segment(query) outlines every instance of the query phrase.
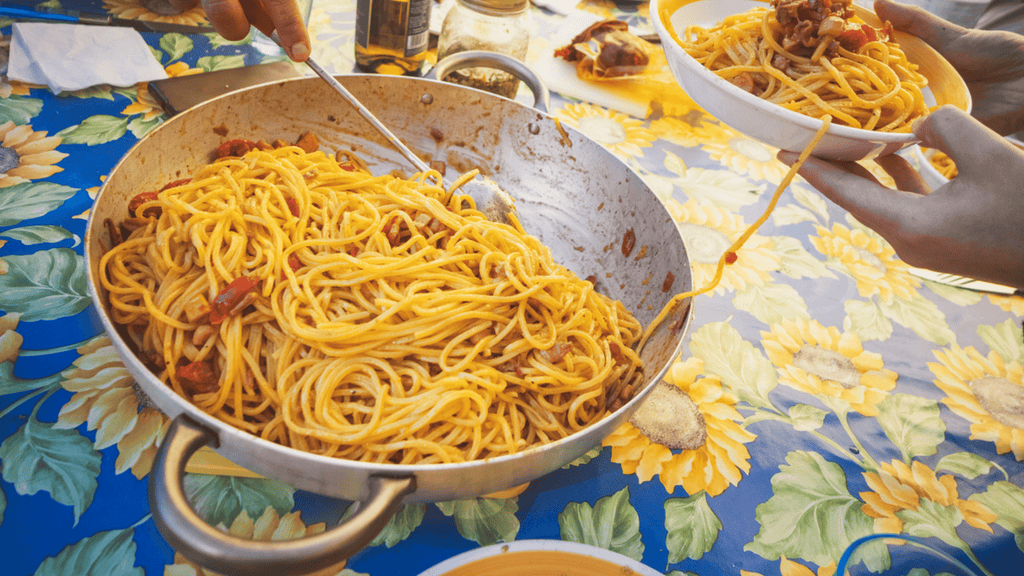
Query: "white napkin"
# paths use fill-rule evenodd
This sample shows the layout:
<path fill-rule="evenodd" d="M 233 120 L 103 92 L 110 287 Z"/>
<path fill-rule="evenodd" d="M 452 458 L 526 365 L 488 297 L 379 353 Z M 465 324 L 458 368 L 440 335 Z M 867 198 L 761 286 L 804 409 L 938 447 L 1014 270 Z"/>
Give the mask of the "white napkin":
<path fill-rule="evenodd" d="M 37 23 L 14 23 L 13 27 L 8 72 L 8 79 L 29 83 L 46 85 L 56 94 L 65 91 L 72 91 L 103 84 L 124 87 L 147 81 L 167 78 L 167 74 L 157 61 L 138 32 L 130 28 L 67 24 Z"/>

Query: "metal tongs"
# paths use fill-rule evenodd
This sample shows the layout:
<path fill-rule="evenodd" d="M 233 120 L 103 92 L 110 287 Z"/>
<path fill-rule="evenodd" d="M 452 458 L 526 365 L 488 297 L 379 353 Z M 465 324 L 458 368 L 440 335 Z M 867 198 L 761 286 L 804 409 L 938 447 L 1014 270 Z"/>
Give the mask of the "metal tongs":
<path fill-rule="evenodd" d="M 304 62 L 336 92 L 340 95 L 383 137 L 397 150 L 421 173 L 432 169 L 410 149 L 384 124 L 349 91 L 311 57 Z M 514 202 L 510 195 L 489 179 L 481 176 L 463 185 L 462 191 L 473 197 L 479 207 L 487 207 L 483 211 L 492 220 L 508 223 L 509 215 L 515 213 Z M 242 0 L 242 6 L 250 23 L 283 49 L 280 39 L 262 4 L 262 0 Z M 541 95 L 536 88 L 538 103 L 542 100 L 546 110 L 548 96 L 546 87 L 540 86 Z M 452 183 L 442 176 L 442 186 L 451 194 Z"/>

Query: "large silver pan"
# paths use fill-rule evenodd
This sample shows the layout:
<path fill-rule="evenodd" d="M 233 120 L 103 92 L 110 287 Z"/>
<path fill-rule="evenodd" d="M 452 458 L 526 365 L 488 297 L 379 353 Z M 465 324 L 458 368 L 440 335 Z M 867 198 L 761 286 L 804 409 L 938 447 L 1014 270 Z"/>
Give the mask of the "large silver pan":
<path fill-rule="evenodd" d="M 97 268 L 107 236 L 103 220 L 124 218 L 130 197 L 190 174 L 211 160 L 211 152 L 227 138 L 288 139 L 312 130 L 331 151 L 354 150 L 380 173 L 407 166 L 404 160 L 319 78 L 298 78 L 230 93 L 177 115 L 141 140 L 115 167 L 99 193 L 88 224 L 86 253 L 92 297 L 107 331 L 128 370 L 157 407 L 175 421 L 164 440 L 151 477 L 151 502 L 156 522 L 171 545 L 196 562 L 217 571 L 251 574 L 287 574 L 319 570 L 345 559 L 369 543 L 404 502 L 465 499 L 518 486 L 557 469 L 586 453 L 631 415 L 677 354 L 690 316 L 689 301 L 677 307 L 642 350 L 646 384 L 630 402 L 600 422 L 566 439 L 512 456 L 451 465 L 376 465 L 324 457 L 265 442 L 203 413 L 158 380 L 133 353 L 110 320 Z M 463 170 L 478 167 L 512 196 L 524 227 L 550 247 L 556 259 L 582 277 L 596 276 L 599 290 L 623 302 L 646 326 L 674 294 L 691 288 L 690 268 L 681 236 L 662 204 L 636 173 L 597 143 L 569 128 L 564 131 L 544 112 L 480 91 L 426 79 L 356 75 L 338 79 L 403 141 L 426 160 L 445 160 L 450 169 Z M 188 506 L 181 485 L 188 457 L 205 444 L 240 465 L 300 489 L 358 502 L 358 512 L 325 534 L 290 542 L 251 542 L 235 538 L 205 524 Z M 624 237 L 631 229 L 636 243 L 628 258 L 621 251 Z M 671 273 L 675 280 L 666 291 L 664 284 Z"/>

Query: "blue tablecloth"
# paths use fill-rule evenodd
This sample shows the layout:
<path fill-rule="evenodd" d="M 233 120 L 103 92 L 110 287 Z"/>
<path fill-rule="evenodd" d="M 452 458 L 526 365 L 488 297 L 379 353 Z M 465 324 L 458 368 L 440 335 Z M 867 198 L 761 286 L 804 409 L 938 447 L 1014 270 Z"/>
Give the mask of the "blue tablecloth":
<path fill-rule="evenodd" d="M 351 559 L 343 574 L 413 575 L 446 558 L 482 545 L 532 538 L 575 540 L 614 550 L 668 574 L 830 576 L 845 548 L 859 537 L 880 532 L 913 536 L 988 575 L 1013 576 L 1024 566 L 1024 374 L 1023 297 L 977 293 L 920 280 L 881 239 L 798 180 L 788 188 L 772 217 L 746 244 L 714 293 L 699 297 L 684 352 L 666 380 L 686 391 L 706 424 L 706 441 L 690 450 L 670 450 L 625 424 L 586 457 L 529 485 L 514 497 L 407 505 L 372 545 Z M 151 520 L 146 479 L 167 423 L 135 386 L 105 338 L 86 290 L 82 239 L 90 207 L 105 175 L 132 145 L 167 118 L 142 84 L 126 88 L 101 87 L 55 96 L 44 87 L 0 81 L 0 445 L 0 540 L 7 551 L 0 573 L 49 575 L 204 574 L 165 542 Z M 687 241 L 697 287 L 707 282 L 722 251 L 761 213 L 785 170 L 768 147 L 738 134 L 684 101 L 641 118 L 555 94 L 552 115 L 600 141 L 636 170 L 662 198 Z M 189 498 L 205 519 L 245 537 L 296 536 L 336 523 L 349 506 L 263 478 L 192 473 L 185 479 Z M 145 39 L 171 76 L 241 66 L 278 58 L 213 35 L 146 34 Z M 316 0 L 310 22 L 317 59 L 338 74 L 352 71 L 353 0 Z M 950 566 L 916 545 L 871 546 L 858 575 L 911 558 L 921 576 L 948 570 Z M 110 0 L 75 6 L 142 19 L 158 17 L 137 0 Z M 533 58 L 563 17 L 534 7 Z M 588 11 L 644 22 L 647 6 L 584 3 Z M 201 11 L 177 19 L 204 22 Z"/>

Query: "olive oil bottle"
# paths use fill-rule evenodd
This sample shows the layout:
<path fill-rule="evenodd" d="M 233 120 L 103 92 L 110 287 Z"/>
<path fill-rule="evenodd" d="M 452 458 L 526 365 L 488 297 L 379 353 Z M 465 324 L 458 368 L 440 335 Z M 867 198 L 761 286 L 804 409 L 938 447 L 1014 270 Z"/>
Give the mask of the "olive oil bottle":
<path fill-rule="evenodd" d="M 355 55 L 357 68 L 364 72 L 397 75 L 417 76 L 421 73 L 428 49 L 430 11 L 433 0 L 358 0 L 355 31 Z"/>

